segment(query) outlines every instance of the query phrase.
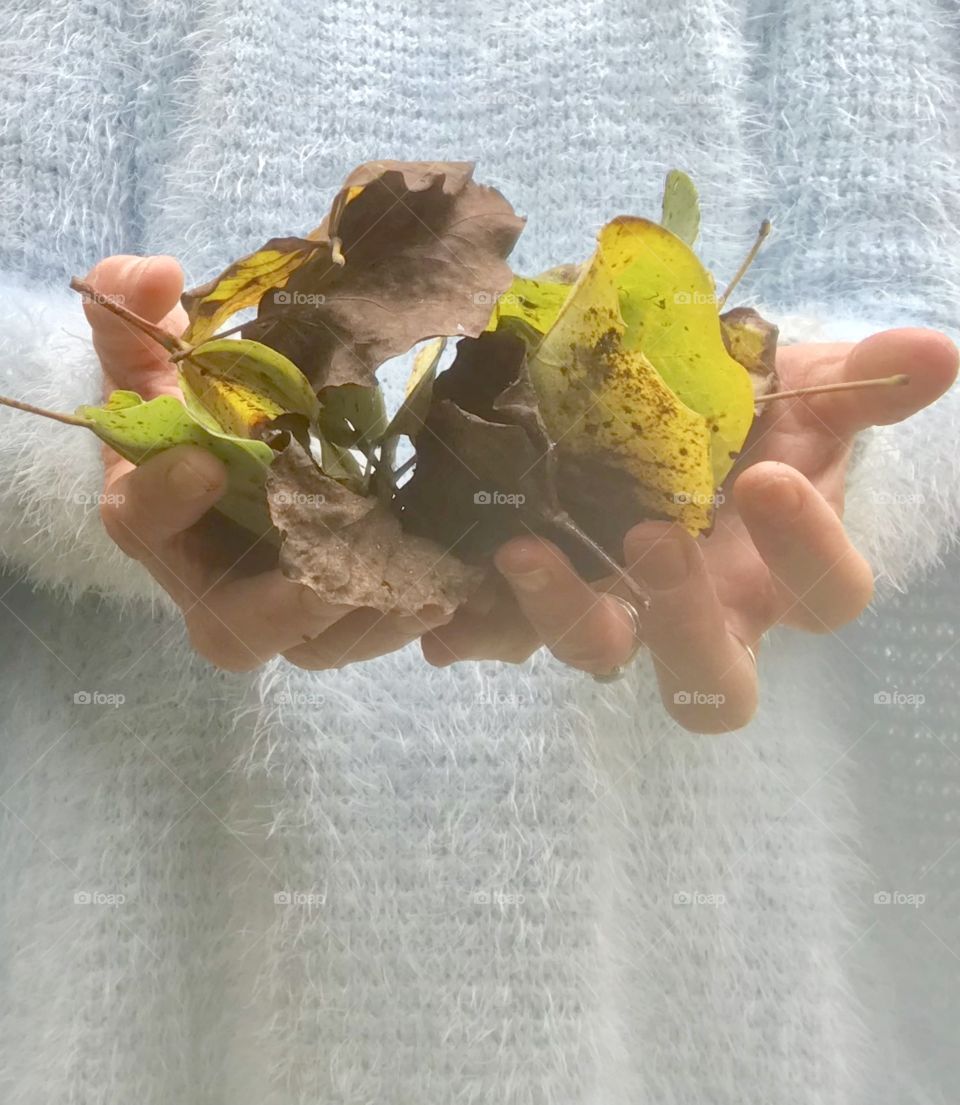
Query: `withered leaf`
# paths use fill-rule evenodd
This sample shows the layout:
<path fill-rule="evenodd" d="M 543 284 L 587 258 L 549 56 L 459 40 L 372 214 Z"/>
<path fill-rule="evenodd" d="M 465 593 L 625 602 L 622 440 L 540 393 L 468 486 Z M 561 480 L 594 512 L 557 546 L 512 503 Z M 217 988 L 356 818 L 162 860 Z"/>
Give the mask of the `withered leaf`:
<path fill-rule="evenodd" d="M 247 307 L 255 306 L 268 289 L 282 288 L 294 271 L 319 248 L 319 243 L 308 236 L 272 238 L 257 250 L 233 263 L 211 281 L 183 293 L 181 302 L 187 313 L 189 323 L 182 339 L 193 345 L 206 341 L 234 314 Z"/>
<path fill-rule="evenodd" d="M 510 332 L 497 332 L 459 341 L 454 362 L 435 379 L 428 417 L 415 438 L 417 462 L 412 478 L 397 492 L 405 528 L 430 537 L 445 545 L 459 538 L 458 551 L 468 560 L 483 559 L 508 538 L 530 531 L 537 522 L 539 509 L 554 499 L 545 462 L 545 435 L 535 408 L 535 397 L 523 371 L 525 352 L 523 343 Z"/>
<path fill-rule="evenodd" d="M 776 358 L 779 330 L 777 326 L 767 321 L 752 307 L 737 307 L 720 314 L 721 333 L 724 343 L 731 356 L 748 370 L 756 397 L 768 394 L 776 390 L 779 385 L 776 370 Z"/>
<path fill-rule="evenodd" d="M 385 613 L 416 614 L 428 606 L 438 607 L 446 614 L 452 613 L 480 583 L 484 573 L 461 562 L 454 553 L 425 538 L 403 532 L 398 516 L 375 498 L 358 495 L 323 474 L 300 444 L 294 441 L 275 460 L 267 480 L 267 497 L 272 520 L 281 533 L 280 566 L 286 577 L 310 587 L 326 601 L 376 609 Z"/>
<path fill-rule="evenodd" d="M 417 461 L 413 476 L 397 495 L 405 528 L 446 545 L 458 540 L 457 550 L 466 560 L 482 562 L 505 540 L 534 532 L 557 542 L 587 579 L 610 573 L 611 565 L 599 559 L 600 551 L 588 537 L 583 522 L 597 513 L 603 521 L 588 532 L 618 556 L 623 529 L 605 543 L 618 519 L 631 516 L 617 504 L 634 506 L 632 483 L 629 498 L 622 487 L 622 474 L 614 469 L 604 481 L 603 511 L 597 511 L 596 483 L 587 491 L 576 464 L 566 461 L 551 445 L 539 410 L 537 396 L 527 372 L 525 344 L 510 330 L 459 341 L 455 362 L 436 379 L 428 419 L 415 440 Z M 603 473 L 592 467 L 589 474 L 598 478 Z"/>
<path fill-rule="evenodd" d="M 505 260 L 525 224 L 500 192 L 472 181 L 473 163 L 380 161 L 364 165 L 348 177 L 328 220 L 317 230 L 323 237 L 317 252 L 291 276 L 282 293 L 263 295 L 257 319 L 244 326 L 244 334 L 266 343 L 289 357 L 309 378 L 315 389 L 350 383 L 373 385 L 376 367 L 428 337 L 477 335 L 485 328 L 495 299 L 510 286 L 512 274 Z"/>

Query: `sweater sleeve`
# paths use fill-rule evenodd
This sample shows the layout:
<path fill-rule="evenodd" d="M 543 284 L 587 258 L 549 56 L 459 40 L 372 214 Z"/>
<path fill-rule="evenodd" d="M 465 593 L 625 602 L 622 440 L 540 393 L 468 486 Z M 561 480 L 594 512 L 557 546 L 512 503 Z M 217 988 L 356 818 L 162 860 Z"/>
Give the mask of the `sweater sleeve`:
<path fill-rule="evenodd" d="M 960 428 L 960 387 L 954 387 L 933 405 L 901 423 L 871 428 L 858 436 L 848 474 L 844 521 L 853 542 L 874 568 L 879 594 L 902 588 L 939 563 L 960 536 L 960 453 L 956 445 Z M 781 313 L 760 306 L 761 314 L 780 325 L 780 342 L 856 342 L 882 330 L 905 326 L 935 326 L 935 319 L 928 321 L 911 314 L 874 318 Z M 960 345 L 960 333 L 947 331 L 949 337 Z"/>
<path fill-rule="evenodd" d="M 59 590 L 73 597 L 91 591 L 123 602 L 158 599 L 163 594 L 140 565 L 124 556 L 107 537 L 99 518 L 103 476 L 99 443 L 92 433 L 4 407 L 0 413 L 0 557 L 3 567 L 39 586 Z M 79 404 L 100 401 L 101 373 L 79 297 L 68 290 L 6 274 L 0 277 L 0 388 L 3 394 L 48 409 L 70 412 Z"/>

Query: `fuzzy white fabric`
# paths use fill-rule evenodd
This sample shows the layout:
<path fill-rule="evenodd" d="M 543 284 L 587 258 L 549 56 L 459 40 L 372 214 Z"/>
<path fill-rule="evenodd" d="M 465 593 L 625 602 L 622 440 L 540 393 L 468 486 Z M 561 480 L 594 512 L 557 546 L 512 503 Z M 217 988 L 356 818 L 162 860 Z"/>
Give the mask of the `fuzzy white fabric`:
<path fill-rule="evenodd" d="M 859 758 L 881 728 L 904 787 L 899 803 L 914 827 L 953 762 L 930 755 L 950 740 L 945 596 L 876 613 L 864 634 L 820 642 L 777 632 L 763 651 L 764 703 L 756 723 L 727 739 L 692 738 L 664 718 L 645 662 L 620 685 L 600 687 L 541 656 L 516 670 L 493 664 L 428 670 L 414 648 L 341 673 L 310 675 L 276 663 L 253 677 L 217 674 L 193 657 L 165 598 L 106 542 L 90 504 L 100 490 L 96 444 L 76 430 L 0 413 L 0 550 L 9 573 L 0 592 L 4 735 L 0 747 L 0 1097 L 5 1103 L 279 1105 L 507 1102 L 511 1105 L 918 1103 L 949 1085 L 949 1047 L 938 1047 L 939 1076 L 923 1081 L 923 1043 L 898 1021 L 892 1000 L 873 1010 L 859 973 L 885 978 L 871 895 L 891 887 L 853 806 L 870 776 Z M 927 0 L 789 5 L 683 0 L 658 8 L 561 2 L 546 9 L 223 3 L 58 6 L 10 0 L 0 18 L 9 59 L 0 73 L 4 182 L 0 192 L 0 369 L 3 392 L 63 410 L 96 396 L 98 380 L 81 310 L 63 284 L 106 252 L 175 252 L 196 281 L 275 232 L 313 226 L 346 169 L 372 156 L 472 157 L 530 220 L 514 261 L 524 272 L 588 254 L 594 229 L 616 211 L 655 211 L 664 168 L 682 164 L 702 187 L 706 263 L 731 273 L 764 214 L 780 232 L 750 280 L 788 339 L 852 339 L 897 323 L 953 327 L 959 263 L 951 21 Z M 912 422 L 865 436 L 849 494 L 850 529 L 891 590 L 934 570 L 958 531 L 960 410 L 953 396 Z M 915 714 L 875 711 L 872 695 L 930 672 L 943 678 L 920 768 L 903 757 Z M 941 900 L 949 894 L 951 821 L 931 815 L 921 834 Z M 927 915 L 942 944 L 957 943 L 947 915 Z M 884 1078 L 884 1054 L 897 1055 L 898 1080 Z"/>

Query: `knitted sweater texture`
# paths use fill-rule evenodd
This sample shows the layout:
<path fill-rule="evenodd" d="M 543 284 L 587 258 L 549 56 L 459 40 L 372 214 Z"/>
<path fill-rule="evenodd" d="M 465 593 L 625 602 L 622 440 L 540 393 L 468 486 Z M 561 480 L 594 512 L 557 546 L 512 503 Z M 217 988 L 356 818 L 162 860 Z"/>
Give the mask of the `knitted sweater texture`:
<path fill-rule="evenodd" d="M 960 526 L 959 408 L 950 396 L 913 421 L 865 435 L 850 483 L 848 526 L 880 576 L 879 602 L 857 627 L 823 640 L 775 632 L 762 652 L 763 709 L 748 730 L 719 739 L 686 735 L 663 715 L 644 659 L 621 684 L 603 687 L 541 655 L 517 668 L 490 663 L 428 669 L 415 647 L 342 672 L 306 674 L 279 661 L 252 675 L 219 674 L 191 653 L 177 615 L 140 569 L 111 546 L 97 521 L 98 450 L 81 432 L 0 414 L 0 872 L 0 1099 L 7 1105 L 480 1105 L 946 1104 L 956 1078 L 953 1031 L 960 945 L 956 916 L 960 750 L 955 724 L 956 560 L 942 567 Z M 702 191 L 704 261 L 721 279 L 734 271 L 764 215 L 777 230 L 743 290 L 793 340 L 851 340 L 891 325 L 936 325 L 955 336 L 960 279 L 956 7 L 931 0 L 672 0 L 668 3 L 362 3 L 7 0 L 0 15 L 0 391 L 64 410 L 97 398 L 100 379 L 82 313 L 65 282 L 111 252 L 172 252 L 195 284 L 270 236 L 314 227 L 347 170 L 373 157 L 477 159 L 477 179 L 498 186 L 529 221 L 512 260 L 521 273 L 588 256 L 596 229 L 616 213 L 656 214 L 665 169 L 684 167 Z M 404 369 L 393 364 L 382 375 L 395 402 Z"/>

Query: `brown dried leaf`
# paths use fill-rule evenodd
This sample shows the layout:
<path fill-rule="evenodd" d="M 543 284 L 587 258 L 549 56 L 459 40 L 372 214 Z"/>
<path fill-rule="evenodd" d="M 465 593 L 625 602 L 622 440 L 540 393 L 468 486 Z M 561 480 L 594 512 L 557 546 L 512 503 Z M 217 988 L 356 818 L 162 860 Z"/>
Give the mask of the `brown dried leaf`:
<path fill-rule="evenodd" d="M 458 551 L 468 561 L 482 561 L 511 536 L 540 533 L 560 545 L 587 579 L 610 573 L 611 565 L 602 563 L 585 534 L 597 535 L 614 556 L 619 555 L 621 531 L 611 538 L 610 520 L 629 516 L 627 506 L 633 507 L 634 487 L 617 469 L 606 474 L 592 465 L 588 474 L 601 482 L 589 486 L 575 460 L 564 458 L 551 446 L 539 409 L 536 393 L 527 373 L 524 342 L 508 330 L 459 341 L 454 364 L 437 378 L 425 428 L 416 438 L 417 462 L 414 474 L 397 496 L 405 528 L 447 545 L 459 538 Z M 597 511 L 597 486 L 603 486 L 603 510 Z"/>
<path fill-rule="evenodd" d="M 306 374 L 316 389 L 348 383 L 373 385 L 376 367 L 428 337 L 476 335 L 485 329 L 495 298 L 508 288 L 513 276 L 505 261 L 525 223 L 498 191 L 472 182 L 473 163 L 381 161 L 361 166 L 347 179 L 326 222 L 315 232 L 322 237 L 316 253 L 291 276 L 283 291 L 261 298 L 258 318 L 244 327 L 244 333 L 282 352 Z"/>
<path fill-rule="evenodd" d="M 306 451 L 294 441 L 274 461 L 267 480 L 267 494 L 271 517 L 284 538 L 280 550 L 280 567 L 287 577 L 310 587 L 327 602 L 374 608 L 385 613 L 416 614 L 427 606 L 438 607 L 448 615 L 466 600 L 483 578 L 483 573 L 462 563 L 456 556 L 428 539 L 403 532 L 398 517 L 375 498 L 359 496 L 321 473 Z"/>

